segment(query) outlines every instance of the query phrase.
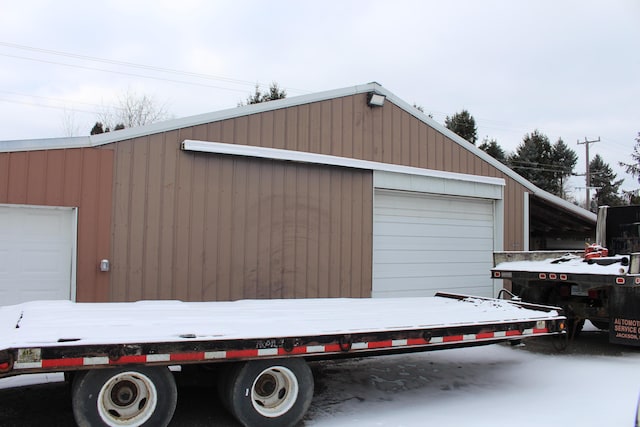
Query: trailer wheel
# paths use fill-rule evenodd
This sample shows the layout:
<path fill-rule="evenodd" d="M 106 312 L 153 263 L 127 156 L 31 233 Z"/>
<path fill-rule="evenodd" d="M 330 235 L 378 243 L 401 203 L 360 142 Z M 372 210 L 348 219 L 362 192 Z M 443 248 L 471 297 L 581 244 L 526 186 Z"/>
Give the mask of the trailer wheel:
<path fill-rule="evenodd" d="M 246 427 L 261 426 L 293 426 L 302 419 L 311 402 L 314 387 L 313 376 L 309 367 L 303 359 L 297 358 L 290 359 L 249 361 L 236 367 L 229 378 L 226 401 L 232 413 Z"/>
<path fill-rule="evenodd" d="M 75 420 L 80 427 L 106 426 L 110 427 L 123 426 L 167 426 L 172 418 L 177 402 L 177 393 L 175 381 L 170 371 L 164 367 L 123 367 L 109 369 L 91 370 L 75 375 L 72 391 L 72 403 Z"/>

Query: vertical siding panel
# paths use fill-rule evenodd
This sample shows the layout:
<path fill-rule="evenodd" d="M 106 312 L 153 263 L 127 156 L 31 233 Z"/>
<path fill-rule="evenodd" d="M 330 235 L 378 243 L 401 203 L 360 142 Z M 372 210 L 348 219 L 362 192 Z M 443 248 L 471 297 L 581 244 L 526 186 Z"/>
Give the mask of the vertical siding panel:
<path fill-rule="evenodd" d="M 271 209 L 270 248 L 269 258 L 271 267 L 269 281 L 269 298 L 282 298 L 284 286 L 284 272 L 285 266 L 284 262 L 285 254 L 284 250 L 285 246 L 284 237 L 285 187 L 285 169 L 292 166 L 281 162 L 274 162 L 272 184 L 270 189 L 271 193 Z"/>
<path fill-rule="evenodd" d="M 142 297 L 145 299 L 155 299 L 159 298 L 160 292 L 159 293 L 160 279 L 159 274 L 161 221 L 162 209 L 161 201 L 162 187 L 162 157 L 163 147 L 162 134 L 148 136 L 148 149 L 146 195 L 147 199 L 146 204 L 144 234 L 144 242 L 145 244 L 142 262 L 142 266 L 145 280 Z"/>
<path fill-rule="evenodd" d="M 51 150 L 46 153 L 48 154 L 45 178 L 46 193 L 45 200 L 45 204 L 53 206 L 64 206 L 64 171 L 67 166 L 65 163 L 65 150 Z M 109 194 L 111 193 L 111 189 L 109 187 Z"/>
<path fill-rule="evenodd" d="M 201 301 L 203 298 L 203 272 L 205 260 L 204 255 L 205 213 L 205 170 L 207 162 L 207 155 L 198 153 L 194 156 L 192 165 L 191 188 L 190 223 L 189 230 L 190 234 L 189 251 L 189 264 L 188 299 L 191 301 Z"/>
<path fill-rule="evenodd" d="M 393 119 L 394 109 L 383 109 L 382 137 L 382 146 L 381 161 L 388 163 L 393 163 L 393 150 L 394 146 L 393 135 Z"/>
<path fill-rule="evenodd" d="M 404 110 L 400 110 L 400 123 L 401 129 L 400 134 L 402 150 L 401 153 L 402 165 L 406 165 L 409 166 L 413 164 L 412 159 L 413 148 L 412 147 L 412 141 L 410 133 L 410 126 L 409 115 Z"/>
<path fill-rule="evenodd" d="M 233 143 L 238 144 L 244 145 L 248 145 L 248 139 L 249 135 L 248 131 L 249 123 L 249 116 L 243 116 L 235 119 L 234 122 L 234 130 Z"/>
<path fill-rule="evenodd" d="M 341 248 L 341 237 L 344 231 L 349 231 L 341 229 L 342 195 L 342 169 L 333 169 L 330 178 L 331 197 L 330 206 L 330 276 L 329 297 L 347 296 L 341 293 L 341 263 L 342 259 Z"/>
<path fill-rule="evenodd" d="M 321 134 L 321 130 L 322 126 L 321 122 L 322 116 L 322 105 L 327 102 L 313 103 L 309 107 L 308 139 L 308 151 L 314 153 L 322 153 Z"/>
<path fill-rule="evenodd" d="M 342 232 L 340 235 L 340 252 L 342 256 L 340 266 L 340 296 L 352 297 L 352 265 L 352 240 L 354 231 L 352 227 L 353 205 L 353 194 L 352 179 L 349 173 L 344 170 L 341 174 L 341 205 L 342 211 L 340 217 L 340 221 Z"/>
<path fill-rule="evenodd" d="M 220 196 L 219 213 L 220 223 L 219 228 L 218 267 L 217 275 L 218 281 L 217 287 L 218 299 L 223 300 L 231 300 L 232 298 L 232 252 L 232 229 L 235 219 L 233 208 L 234 174 L 234 159 L 227 156 L 219 156 L 221 164 L 220 169 Z"/>
<path fill-rule="evenodd" d="M 319 230 L 320 222 L 320 196 L 319 192 L 320 188 L 320 166 L 315 166 L 307 171 L 309 176 L 307 184 L 308 203 L 307 208 L 307 245 L 306 249 L 307 255 L 307 260 L 306 289 L 304 293 L 307 298 L 317 298 L 319 295 L 318 282 L 319 270 L 318 272 L 319 260 L 319 241 L 322 237 Z"/>
<path fill-rule="evenodd" d="M 290 108 L 286 110 L 285 133 L 285 149 L 292 150 L 298 150 L 298 120 L 299 108 Z"/>
<path fill-rule="evenodd" d="M 219 248 L 220 243 L 219 234 L 219 230 L 226 225 L 220 222 L 220 196 L 221 192 L 220 173 L 221 169 L 220 164 L 220 160 L 218 156 L 208 156 L 207 161 L 207 170 L 205 180 L 205 215 L 204 246 L 203 287 L 203 301 L 213 301 L 218 299 L 218 289 L 219 283 L 217 275 L 218 275 Z"/>
<path fill-rule="evenodd" d="M 263 114 L 254 114 L 247 117 L 246 124 L 247 133 L 246 142 L 247 145 L 256 146 L 260 146 L 262 145 L 261 141 L 262 127 Z"/>
<path fill-rule="evenodd" d="M 296 249 L 295 253 L 294 290 L 294 298 L 304 298 L 306 291 L 307 274 L 309 269 L 309 262 L 307 248 L 309 236 L 309 184 L 308 180 L 309 174 L 309 168 L 302 166 L 296 166 L 296 188 L 294 196 L 296 205 L 294 221 L 295 245 Z"/>
<path fill-rule="evenodd" d="M 287 148 L 286 133 L 287 125 L 288 109 L 279 109 L 274 112 L 273 139 L 273 148 L 283 149 Z"/>
<path fill-rule="evenodd" d="M 393 108 L 392 123 L 392 163 L 397 164 L 402 164 L 403 158 L 403 154 L 402 127 L 402 114 L 400 108 Z"/>
<path fill-rule="evenodd" d="M 454 142 L 447 138 L 444 138 L 443 153 L 443 170 L 447 171 L 451 171 L 452 169 L 453 162 L 452 158 L 453 154 L 453 144 L 458 145 L 454 143 Z"/>
<path fill-rule="evenodd" d="M 246 218 L 243 233 L 245 264 L 243 268 L 244 273 L 243 278 L 243 298 L 258 298 L 258 252 L 261 231 L 259 227 L 260 216 L 262 211 L 261 201 L 259 196 L 260 180 L 260 170 L 262 161 L 255 159 L 247 159 L 242 162 L 247 176 L 244 192 L 245 196 L 244 208 L 246 212 Z"/>
<path fill-rule="evenodd" d="M 363 159 L 364 153 L 364 149 L 362 145 L 362 139 L 364 123 L 370 113 L 370 109 L 366 104 L 366 102 L 360 103 L 358 97 L 352 99 L 354 103 L 353 108 L 354 124 L 351 137 L 352 144 L 351 153 L 351 157 L 358 159 Z"/>
<path fill-rule="evenodd" d="M 128 300 L 127 290 L 128 284 L 127 280 L 130 267 L 128 262 L 129 256 L 128 246 L 130 225 L 128 212 L 130 198 L 129 193 L 131 186 L 131 175 L 132 145 L 130 141 L 115 144 L 116 154 L 115 179 L 114 186 L 114 201 L 112 209 L 113 224 L 112 227 L 114 235 L 112 251 L 113 262 L 111 268 L 111 297 L 113 301 L 124 301 Z M 68 188 L 66 184 L 64 188 Z"/>
<path fill-rule="evenodd" d="M 147 182 L 148 158 L 148 138 L 132 140 L 133 159 L 130 165 L 132 180 L 129 188 L 130 194 L 130 202 L 128 214 L 128 221 L 130 225 L 128 236 L 129 257 L 127 300 L 132 301 L 143 299 L 147 294 L 145 288 L 146 284 L 143 266 L 143 260 L 145 256 L 145 230 L 146 226 Z"/>
<path fill-rule="evenodd" d="M 420 167 L 420 129 L 419 122 L 412 116 L 406 113 L 408 124 L 408 133 L 410 141 L 411 151 L 410 157 L 410 161 L 409 165 L 416 167 Z"/>
<path fill-rule="evenodd" d="M 299 151 L 308 152 L 310 147 L 309 146 L 310 122 L 310 109 L 309 105 L 301 105 L 298 109 L 298 119 L 295 127 L 296 137 L 296 146 L 295 150 Z"/>
<path fill-rule="evenodd" d="M 297 246 L 296 237 L 296 226 L 295 222 L 297 215 L 296 185 L 297 181 L 297 173 L 295 165 L 287 165 L 284 171 L 284 201 L 283 224 L 283 282 L 282 297 L 287 298 L 292 298 L 295 294 L 295 275 Z"/>
<path fill-rule="evenodd" d="M 195 154 L 188 152 L 179 152 L 176 171 L 177 181 L 175 212 L 175 235 L 174 242 L 175 246 L 174 259 L 173 283 L 172 292 L 173 298 L 183 300 L 188 300 L 190 284 L 189 285 L 190 247 L 190 243 L 192 212 L 190 208 L 192 201 L 192 194 L 191 190 L 192 182 L 192 172 Z M 183 129 L 179 133 L 179 139 L 189 139 L 191 136 L 188 131 Z"/>
<path fill-rule="evenodd" d="M 232 205 L 233 219 L 231 225 L 232 234 L 231 251 L 231 298 L 235 300 L 243 298 L 244 294 L 245 273 L 247 250 L 244 235 L 247 225 L 247 171 L 243 164 L 244 159 L 236 159 L 234 162 L 234 178 L 232 200 Z"/>
<path fill-rule="evenodd" d="M 427 132 L 428 136 L 428 160 L 427 169 L 436 169 L 437 162 L 436 159 L 436 147 L 437 143 L 436 138 L 436 132 L 433 128 L 429 127 Z"/>
<path fill-rule="evenodd" d="M 163 134 L 161 145 L 161 191 L 159 195 L 159 203 L 161 212 L 158 254 L 158 298 L 165 299 L 173 299 L 174 273 L 174 267 L 176 263 L 176 250 L 175 246 L 176 228 L 176 213 L 175 208 L 176 204 L 178 183 L 177 178 L 177 162 L 182 153 L 178 147 L 178 131 Z"/>
<path fill-rule="evenodd" d="M 0 203 L 8 203 L 9 191 L 9 172 L 11 153 L 0 153 Z"/>
<path fill-rule="evenodd" d="M 332 154 L 333 130 L 332 107 L 337 104 L 335 100 L 330 100 L 321 104 L 321 123 L 319 131 L 320 132 L 319 149 L 319 153 L 328 155 Z"/>
<path fill-rule="evenodd" d="M 13 204 L 25 204 L 27 201 L 28 163 L 28 152 L 18 152 L 16 153 L 11 153 L 11 159 L 9 167 L 9 180 L 10 184 L 8 190 L 8 203 Z"/>
<path fill-rule="evenodd" d="M 425 124 L 421 123 L 419 125 L 419 134 L 418 138 L 419 148 L 419 157 L 420 161 L 419 162 L 418 167 L 424 168 L 428 168 L 428 128 Z"/>
<path fill-rule="evenodd" d="M 113 203 L 112 189 L 113 185 L 113 167 L 114 151 L 110 150 L 99 150 L 100 159 L 99 170 L 99 181 L 98 188 L 93 197 L 97 198 L 98 208 L 98 219 L 95 234 L 95 241 L 97 258 L 96 263 L 103 259 L 107 259 L 111 258 L 111 211 Z M 101 302 L 109 301 L 110 293 L 110 273 L 106 272 L 101 272 L 94 268 L 95 288 L 94 301 Z"/>
<path fill-rule="evenodd" d="M 274 222 L 272 216 L 274 199 L 272 191 L 275 162 L 269 161 L 262 161 L 257 167 L 259 171 L 258 183 L 254 184 L 258 189 L 258 196 L 259 210 L 257 220 L 258 221 L 256 234 L 259 234 L 257 246 L 256 295 L 257 298 L 269 298 L 270 294 L 272 271 L 272 265 L 274 261 L 271 256 L 272 252 L 272 229 Z"/>
<path fill-rule="evenodd" d="M 45 180 L 47 168 L 47 152 L 43 150 L 28 152 L 27 171 L 26 196 L 26 204 L 42 204 L 46 194 L 46 184 Z"/>
<path fill-rule="evenodd" d="M 353 136 L 357 125 L 354 109 L 354 97 L 343 98 L 343 110 L 342 114 L 343 119 L 342 126 L 342 137 L 340 150 L 337 155 L 345 157 L 353 157 Z"/>
<path fill-rule="evenodd" d="M 345 121 L 345 117 L 343 111 L 344 110 L 343 106 L 345 102 L 345 98 L 340 98 L 332 101 L 331 118 L 331 146 L 329 154 L 337 156 L 342 156 L 343 140 L 343 129 Z"/>
<path fill-rule="evenodd" d="M 273 111 L 269 111 L 262 114 L 261 128 L 258 135 L 259 141 L 260 146 L 274 148 L 274 119 L 275 115 Z"/>
<path fill-rule="evenodd" d="M 319 181 L 319 218 L 318 231 L 319 235 L 318 248 L 318 297 L 324 298 L 329 297 L 329 293 L 331 280 L 330 275 L 331 266 L 330 262 L 331 256 L 331 196 L 332 192 L 331 183 L 331 179 L 332 173 L 330 168 L 323 168 L 320 173 Z"/>
<path fill-rule="evenodd" d="M 382 131 L 382 126 L 385 114 L 383 109 L 379 109 L 377 114 L 374 115 L 369 123 L 364 136 L 364 143 L 370 146 L 370 151 L 365 155 L 368 155 L 367 160 L 382 162 L 383 158 Z"/>

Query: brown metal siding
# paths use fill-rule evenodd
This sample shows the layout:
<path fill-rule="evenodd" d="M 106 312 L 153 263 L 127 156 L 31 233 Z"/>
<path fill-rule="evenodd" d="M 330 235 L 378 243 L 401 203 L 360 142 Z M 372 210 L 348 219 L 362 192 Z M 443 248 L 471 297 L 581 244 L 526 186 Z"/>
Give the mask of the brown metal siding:
<path fill-rule="evenodd" d="M 109 145 L 116 153 L 115 165 L 111 299 L 116 301 L 155 298 L 193 300 L 232 300 L 242 298 L 339 297 L 370 297 L 372 266 L 372 172 L 180 151 L 179 144 L 185 139 L 193 139 L 295 150 L 440 170 L 506 178 L 504 249 L 522 249 L 523 207 L 523 187 L 486 162 L 389 101 L 381 108 L 368 108 L 365 94 L 361 94 L 210 123 Z"/>
<path fill-rule="evenodd" d="M 111 196 L 113 174 L 113 152 L 109 150 L 85 149 L 48 150 L 24 152 L 0 153 L 0 203 L 11 204 L 78 207 L 78 239 L 77 246 L 76 297 L 77 301 L 107 301 L 109 297 L 109 273 L 101 273 L 98 269 L 99 260 L 109 258 L 110 248 Z"/>
<path fill-rule="evenodd" d="M 179 142 L 186 138 L 205 138 L 200 127 L 112 144 L 116 152 L 116 171 L 113 218 L 112 300 L 123 301 L 142 299 L 229 300 L 244 298 L 268 298 L 369 296 L 371 279 L 372 172 L 265 160 L 179 151 Z M 232 129 L 249 138 L 250 130 L 228 123 L 214 131 L 222 135 Z"/>

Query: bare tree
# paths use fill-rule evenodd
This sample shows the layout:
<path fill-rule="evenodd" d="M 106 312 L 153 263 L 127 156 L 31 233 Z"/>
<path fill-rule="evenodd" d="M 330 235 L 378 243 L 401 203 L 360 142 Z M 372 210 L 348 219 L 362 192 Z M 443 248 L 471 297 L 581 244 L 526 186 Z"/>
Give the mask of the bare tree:
<path fill-rule="evenodd" d="M 62 129 L 64 136 L 69 137 L 77 136 L 80 132 L 80 128 L 77 122 L 74 110 L 69 110 L 65 107 L 63 111 L 62 122 Z"/>
<path fill-rule="evenodd" d="M 168 119 L 170 117 L 165 104 L 159 104 L 152 96 L 145 94 L 139 94 L 129 89 L 118 97 L 118 106 L 105 108 L 99 115 L 96 125 L 99 123 L 101 128 L 104 127 L 104 132 L 121 129 L 140 126 Z"/>

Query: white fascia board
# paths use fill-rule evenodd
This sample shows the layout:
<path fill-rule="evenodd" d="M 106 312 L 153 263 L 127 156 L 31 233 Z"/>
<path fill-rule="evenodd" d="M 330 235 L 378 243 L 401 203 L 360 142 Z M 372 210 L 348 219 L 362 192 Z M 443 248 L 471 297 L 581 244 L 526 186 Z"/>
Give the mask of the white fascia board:
<path fill-rule="evenodd" d="M 314 164 L 336 166 L 365 170 L 377 171 L 416 176 L 439 178 L 443 180 L 452 180 L 477 183 L 503 187 L 505 183 L 504 179 L 498 178 L 439 171 L 356 159 L 320 154 L 280 149 L 232 144 L 194 140 L 184 140 L 181 145 L 182 150 L 189 151 L 242 156 Z"/>
<path fill-rule="evenodd" d="M 47 150 L 56 149 L 79 148 L 85 148 L 91 146 L 90 138 L 87 136 L 82 137 L 50 138 L 42 139 L 20 140 L 12 140 L 0 141 L 0 152 L 17 152 L 26 151 Z"/>
<path fill-rule="evenodd" d="M 488 182 L 480 179 L 466 180 L 454 179 L 438 176 L 434 174 L 426 175 L 421 175 L 410 173 L 391 172 L 380 170 L 374 170 L 374 176 L 373 183 L 375 188 L 445 195 L 479 198 L 486 199 L 499 200 L 503 198 L 503 192 L 504 180 L 498 179 L 494 182 Z M 473 178 L 486 178 L 477 176 Z"/>

